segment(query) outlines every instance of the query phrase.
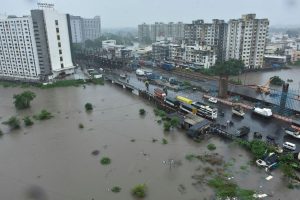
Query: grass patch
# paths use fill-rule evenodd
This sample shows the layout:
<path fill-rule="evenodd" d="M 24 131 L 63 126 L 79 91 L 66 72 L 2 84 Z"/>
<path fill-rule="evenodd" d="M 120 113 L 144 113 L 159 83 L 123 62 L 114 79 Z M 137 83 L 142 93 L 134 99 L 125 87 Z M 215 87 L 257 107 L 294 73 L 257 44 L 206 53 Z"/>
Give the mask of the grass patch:
<path fill-rule="evenodd" d="M 104 165 L 109 165 L 111 163 L 111 159 L 107 157 L 103 157 L 100 161 L 101 164 Z"/>
<path fill-rule="evenodd" d="M 187 154 L 185 157 L 186 160 L 191 161 L 197 159 L 197 156 L 193 154 Z"/>
<path fill-rule="evenodd" d="M 224 178 L 218 176 L 213 179 L 209 180 L 208 185 L 213 188 L 215 189 L 217 197 L 222 198 L 220 199 L 231 198 L 237 197 L 235 198 L 239 199 L 248 200 L 254 199 L 253 197 L 254 191 L 240 188 L 237 184 L 229 181 Z"/>
<path fill-rule="evenodd" d="M 113 193 L 117 193 L 121 192 L 121 187 L 117 186 L 115 186 L 111 188 L 111 190 Z"/>
<path fill-rule="evenodd" d="M 211 151 L 215 150 L 216 148 L 215 144 L 210 143 L 210 144 L 207 145 L 207 149 Z"/>
<path fill-rule="evenodd" d="M 244 166 L 240 166 L 240 169 L 243 170 L 247 170 L 248 167 L 243 165 Z"/>
<path fill-rule="evenodd" d="M 37 120 L 46 120 L 52 118 L 53 116 L 51 113 L 46 110 L 42 110 L 39 114 L 35 115 L 34 116 L 33 118 Z"/>
<path fill-rule="evenodd" d="M 162 110 L 156 108 L 155 107 L 154 112 L 155 115 L 160 117 L 163 118 L 166 116 L 166 112 Z"/>
<path fill-rule="evenodd" d="M 140 184 L 136 185 L 133 189 L 132 187 L 131 193 L 134 197 L 138 198 L 142 198 L 146 197 L 147 187 L 145 184 Z"/>

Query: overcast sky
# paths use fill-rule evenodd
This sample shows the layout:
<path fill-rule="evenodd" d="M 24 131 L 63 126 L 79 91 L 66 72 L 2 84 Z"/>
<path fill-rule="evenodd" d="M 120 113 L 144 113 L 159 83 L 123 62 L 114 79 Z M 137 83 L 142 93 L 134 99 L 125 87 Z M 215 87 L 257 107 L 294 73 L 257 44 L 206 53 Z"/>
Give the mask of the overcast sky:
<path fill-rule="evenodd" d="M 142 22 L 151 23 L 158 21 L 164 22 L 177 21 L 188 23 L 195 19 L 203 19 L 208 22 L 212 19 L 226 19 L 239 18 L 242 14 L 251 13 L 256 13 L 258 18 L 269 18 L 271 25 L 300 25 L 300 0 L 46 0 L 41 2 L 55 3 L 55 8 L 61 12 L 84 17 L 92 17 L 96 15 L 100 15 L 102 19 L 102 28 L 135 27 Z M 30 13 L 30 9 L 37 8 L 36 4 L 37 0 L 0 0 L 0 14 L 15 15 L 19 16 Z"/>

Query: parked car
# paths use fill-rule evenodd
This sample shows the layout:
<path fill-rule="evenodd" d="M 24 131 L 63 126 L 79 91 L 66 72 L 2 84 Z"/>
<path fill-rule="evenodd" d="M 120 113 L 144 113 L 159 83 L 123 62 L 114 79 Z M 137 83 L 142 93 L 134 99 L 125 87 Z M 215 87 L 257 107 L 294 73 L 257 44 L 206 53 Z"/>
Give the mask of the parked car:
<path fill-rule="evenodd" d="M 276 144 L 275 137 L 270 135 L 268 135 L 267 134 L 266 139 L 268 143 Z"/>
<path fill-rule="evenodd" d="M 241 137 L 249 134 L 250 130 L 250 128 L 246 126 L 241 126 L 243 127 L 238 128 L 236 132 L 235 133 L 236 138 L 237 137 Z"/>
<path fill-rule="evenodd" d="M 216 104 L 218 102 L 216 98 L 212 97 L 211 97 L 207 100 L 210 102 Z"/>
<path fill-rule="evenodd" d="M 292 143 L 288 142 L 284 142 L 283 145 L 283 147 L 289 150 L 295 151 L 296 149 L 296 145 Z"/>

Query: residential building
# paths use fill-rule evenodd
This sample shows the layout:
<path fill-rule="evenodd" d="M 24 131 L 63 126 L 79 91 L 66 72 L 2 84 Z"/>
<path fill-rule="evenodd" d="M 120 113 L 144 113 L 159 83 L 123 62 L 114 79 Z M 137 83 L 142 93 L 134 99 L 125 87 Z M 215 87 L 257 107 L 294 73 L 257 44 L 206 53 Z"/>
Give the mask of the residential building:
<path fill-rule="evenodd" d="M 79 16 L 71 16 L 70 19 L 71 29 L 72 43 L 80 43 L 84 42 L 83 27 L 82 18 Z"/>
<path fill-rule="evenodd" d="M 152 44 L 152 58 L 153 60 L 157 60 L 161 61 L 162 60 L 167 60 L 169 57 L 169 44 L 163 41 L 159 42 L 157 42 Z"/>
<path fill-rule="evenodd" d="M 183 39 L 184 31 L 184 24 L 181 22 L 176 23 L 172 22 L 170 22 L 166 24 L 162 22 L 156 22 L 153 24 L 149 24 L 151 25 L 145 24 L 145 23 L 138 26 L 139 37 L 141 41 L 144 39 L 149 39 L 153 42 L 164 40 L 168 40 L 173 42 L 175 41 L 179 41 Z"/>
<path fill-rule="evenodd" d="M 224 20 L 213 19 L 212 23 L 204 23 L 204 20 L 196 20 L 191 23 L 193 24 L 185 24 L 184 27 L 184 42 L 188 45 L 201 45 L 210 46 L 214 49 L 216 50 L 217 58 L 221 61 L 225 60 L 226 51 L 227 27 L 227 22 L 226 24 Z"/>
<path fill-rule="evenodd" d="M 29 16 L 20 17 L 12 16 L 2 16 L 0 19 L 0 79 L 11 79 L 22 80 L 35 81 L 39 80 L 41 72 L 40 70 L 38 56 L 34 34 L 32 18 Z"/>
<path fill-rule="evenodd" d="M 263 65 L 264 51 L 265 51 L 267 36 L 268 35 L 269 21 L 268 19 L 256 19 L 256 14 L 246 14 L 248 15 L 243 15 L 241 19 L 233 19 L 228 22 L 227 44 L 226 51 L 226 59 L 240 59 L 244 61 L 246 68 L 261 68 Z"/>
<path fill-rule="evenodd" d="M 2 17 L 0 19 L 0 77 L 4 79 L 8 79 L 28 81 L 38 81 L 56 77 L 60 74 L 70 74 L 74 72 L 74 68 L 72 60 L 70 44 L 70 27 L 68 15 L 59 13 L 54 9 L 52 4 L 41 4 L 46 6 L 31 11 L 31 16 L 18 17 L 14 16 Z"/>
<path fill-rule="evenodd" d="M 141 42 L 150 42 L 150 26 L 148 24 L 144 23 L 140 25 L 138 25 L 138 37 Z"/>
<path fill-rule="evenodd" d="M 82 43 L 86 41 L 87 40 L 94 40 L 100 37 L 101 35 L 101 20 L 100 16 L 96 16 L 93 18 L 83 18 L 79 16 L 70 16 L 70 20 L 72 37 L 72 43 Z"/>

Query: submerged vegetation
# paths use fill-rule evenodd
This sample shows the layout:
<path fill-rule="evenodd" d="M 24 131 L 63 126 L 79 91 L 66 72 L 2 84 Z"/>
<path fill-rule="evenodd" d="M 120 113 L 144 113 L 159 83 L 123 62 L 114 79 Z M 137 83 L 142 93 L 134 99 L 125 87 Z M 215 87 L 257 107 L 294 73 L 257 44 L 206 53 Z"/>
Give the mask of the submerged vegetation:
<path fill-rule="evenodd" d="M 121 187 L 117 186 L 115 186 L 111 188 L 111 191 L 115 193 L 117 193 L 121 192 Z"/>
<path fill-rule="evenodd" d="M 85 110 L 88 111 L 92 111 L 93 109 L 93 105 L 90 103 L 86 103 L 85 106 Z"/>
<path fill-rule="evenodd" d="M 144 110 L 143 108 L 139 110 L 139 114 L 142 116 L 145 115 L 146 112 L 145 109 Z"/>
<path fill-rule="evenodd" d="M 103 157 L 100 161 L 101 164 L 104 165 L 109 165 L 111 163 L 111 159 L 108 157 Z"/>
<path fill-rule="evenodd" d="M 46 120 L 52 118 L 53 116 L 51 113 L 44 109 L 39 113 L 40 114 L 34 115 L 34 119 L 39 120 Z"/>
<path fill-rule="evenodd" d="M 25 109 L 30 107 L 30 102 L 36 97 L 35 93 L 34 93 L 30 91 L 24 91 L 24 92 L 20 94 L 16 94 L 13 96 L 14 100 L 14 104 L 17 109 Z"/>
<path fill-rule="evenodd" d="M 16 129 L 20 129 L 20 121 L 17 117 L 13 116 L 11 117 L 6 121 L 3 122 L 3 124 L 8 125 L 12 130 Z"/>
<path fill-rule="evenodd" d="M 142 198 L 146 197 L 147 188 L 145 184 L 139 184 L 135 186 L 131 191 L 132 195 L 137 198 Z"/>
<path fill-rule="evenodd" d="M 215 150 L 216 148 L 215 144 L 210 143 L 210 144 L 207 145 L 207 149 L 211 151 Z"/>
<path fill-rule="evenodd" d="M 31 126 L 35 123 L 29 118 L 31 117 L 27 116 L 23 119 L 25 126 Z"/>

